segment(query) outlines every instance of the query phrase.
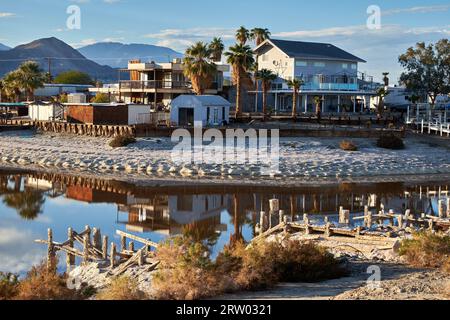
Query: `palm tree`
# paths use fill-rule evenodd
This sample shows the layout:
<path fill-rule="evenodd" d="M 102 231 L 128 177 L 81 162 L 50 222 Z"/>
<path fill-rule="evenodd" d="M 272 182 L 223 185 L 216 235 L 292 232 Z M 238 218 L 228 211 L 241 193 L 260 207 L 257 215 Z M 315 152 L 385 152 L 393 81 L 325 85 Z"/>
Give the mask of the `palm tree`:
<path fill-rule="evenodd" d="M 293 101 L 292 114 L 292 118 L 295 119 L 297 115 L 297 100 L 299 92 L 299 91 L 304 84 L 304 82 L 302 79 L 294 78 L 293 80 L 289 80 L 287 83 L 288 86 L 293 89 Z"/>
<path fill-rule="evenodd" d="M 211 60 L 213 60 L 215 62 L 219 62 L 221 61 L 223 52 L 225 48 L 224 44 L 221 38 L 219 38 L 215 37 L 209 45 L 209 49 L 211 52 Z"/>
<path fill-rule="evenodd" d="M 239 44 L 244 45 L 246 44 L 250 37 L 250 31 L 243 26 L 242 26 L 237 30 L 236 35 L 236 39 Z"/>
<path fill-rule="evenodd" d="M 184 75 L 191 80 L 194 92 L 198 95 L 204 94 L 205 90 L 208 89 L 212 82 L 213 78 L 217 71 L 216 65 L 210 60 L 211 56 L 211 51 L 208 46 L 208 45 L 202 42 L 198 42 L 186 50 L 185 57 L 183 61 L 184 71 Z"/>
<path fill-rule="evenodd" d="M 377 115 L 380 119 L 381 118 L 384 112 L 385 103 L 384 101 L 385 97 L 390 93 L 387 91 L 386 91 L 385 87 L 380 87 L 377 91 L 378 100 L 377 111 Z"/>
<path fill-rule="evenodd" d="M 321 119 L 322 107 L 322 98 L 318 96 L 315 96 L 314 98 L 314 102 L 316 106 L 316 115 L 318 119 L 319 123 Z"/>
<path fill-rule="evenodd" d="M 254 40 L 256 45 L 257 46 L 258 46 L 263 42 L 268 39 L 270 39 L 271 33 L 268 28 L 255 28 L 251 30 L 250 35 L 250 39 Z"/>
<path fill-rule="evenodd" d="M 14 102 L 18 102 L 20 97 L 21 92 L 20 87 L 21 86 L 20 81 L 20 74 L 16 71 L 12 71 L 8 73 L 7 73 L 3 79 L 3 89 L 8 99 L 14 101 Z"/>
<path fill-rule="evenodd" d="M 45 80 L 45 75 L 41 69 L 40 70 L 39 64 L 33 61 L 27 61 L 22 63 L 17 70 L 19 77 L 20 86 L 25 92 L 29 102 L 34 96 L 34 91 L 39 88 L 43 87 Z"/>
<path fill-rule="evenodd" d="M 253 55 L 252 49 L 247 45 L 241 44 L 237 44 L 234 46 L 230 47 L 228 52 L 224 53 L 227 58 L 227 63 L 233 66 L 233 74 L 235 75 L 236 83 L 236 118 L 240 115 L 242 111 L 241 100 L 241 81 L 243 77 L 247 75 L 247 70 L 251 69 L 255 62 Z"/>
<path fill-rule="evenodd" d="M 263 70 L 258 71 L 256 77 L 259 80 L 261 80 L 262 89 L 263 93 L 263 111 L 264 117 L 266 116 L 267 108 L 267 94 L 272 82 L 277 79 L 277 75 L 275 74 L 270 70 L 266 69 L 261 69 Z"/>

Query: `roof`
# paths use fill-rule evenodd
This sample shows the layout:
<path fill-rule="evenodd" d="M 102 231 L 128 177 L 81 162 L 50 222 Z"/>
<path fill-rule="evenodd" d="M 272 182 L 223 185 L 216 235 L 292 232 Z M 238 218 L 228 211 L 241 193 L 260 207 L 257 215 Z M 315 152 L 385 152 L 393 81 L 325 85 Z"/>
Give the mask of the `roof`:
<path fill-rule="evenodd" d="M 172 101 L 171 105 L 183 104 L 188 105 L 198 105 L 200 104 L 204 106 L 229 106 L 231 105 L 229 101 L 228 101 L 222 97 L 217 95 L 180 95 Z"/>
<path fill-rule="evenodd" d="M 366 62 L 366 61 L 339 48 L 331 44 L 325 43 L 306 42 L 298 41 L 279 40 L 273 39 L 269 39 L 264 42 L 254 50 L 257 51 L 268 44 L 278 47 L 282 51 L 287 55 L 292 58 L 303 58 L 343 60 L 349 61 Z"/>

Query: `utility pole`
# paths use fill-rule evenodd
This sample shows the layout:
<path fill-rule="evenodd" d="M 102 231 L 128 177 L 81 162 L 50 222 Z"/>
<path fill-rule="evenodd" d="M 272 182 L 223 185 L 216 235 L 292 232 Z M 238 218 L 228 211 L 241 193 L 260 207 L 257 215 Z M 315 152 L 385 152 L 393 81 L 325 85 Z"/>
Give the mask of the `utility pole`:
<path fill-rule="evenodd" d="M 51 71 L 51 57 L 47 57 L 48 63 L 48 75 L 50 82 L 52 78 Z"/>

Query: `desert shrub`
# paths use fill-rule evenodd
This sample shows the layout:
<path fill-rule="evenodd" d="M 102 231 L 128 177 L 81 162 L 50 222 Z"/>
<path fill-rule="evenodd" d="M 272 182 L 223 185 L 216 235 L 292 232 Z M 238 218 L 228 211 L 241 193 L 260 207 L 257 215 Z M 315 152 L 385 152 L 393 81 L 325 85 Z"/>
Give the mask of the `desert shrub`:
<path fill-rule="evenodd" d="M 97 294 L 96 297 L 97 300 L 118 301 L 130 301 L 143 300 L 147 297 L 143 292 L 139 290 L 138 284 L 136 280 L 126 277 L 118 277 L 113 280 L 109 286 Z"/>
<path fill-rule="evenodd" d="M 167 241 L 159 247 L 156 255 L 160 263 L 158 269 L 153 278 L 152 284 L 153 294 L 156 299 L 167 300 L 195 300 L 218 295 L 226 290 L 223 283 L 224 279 L 222 275 L 216 273 L 214 265 L 209 256 L 209 249 L 203 244 L 178 237 Z"/>
<path fill-rule="evenodd" d="M 387 135 L 383 135 L 379 138 L 377 142 L 377 146 L 380 148 L 395 150 L 401 150 L 405 148 L 405 146 L 403 140 L 399 137 L 393 134 L 389 134 Z"/>
<path fill-rule="evenodd" d="M 128 146 L 130 144 L 132 144 L 136 142 L 136 140 L 134 137 L 127 135 L 119 135 L 121 136 L 117 136 L 112 140 L 111 141 L 109 145 L 113 148 L 116 148 Z"/>
<path fill-rule="evenodd" d="M 288 241 L 284 244 L 276 243 L 263 243 L 254 245 L 246 249 L 244 244 L 237 244 L 232 248 L 228 248 L 217 258 L 218 269 L 223 274 L 230 274 L 237 288 L 243 290 L 261 290 L 272 286 L 279 282 L 314 282 L 322 280 L 337 278 L 346 274 L 346 271 L 335 258 L 324 249 L 312 243 L 308 243 L 297 241 Z"/>
<path fill-rule="evenodd" d="M 347 271 L 340 263 L 337 259 L 324 248 L 316 245 L 312 243 L 296 241 L 289 241 L 279 250 L 280 255 L 275 267 L 280 282 L 315 282 L 330 279 L 338 278 L 346 275 Z"/>
<path fill-rule="evenodd" d="M 350 151 L 355 152 L 353 151 L 358 151 L 358 148 L 356 144 L 351 141 L 350 141 L 345 140 L 340 143 L 340 148 L 345 151 Z"/>
<path fill-rule="evenodd" d="M 254 245 L 247 249 L 244 243 L 238 242 L 233 247 L 228 247 L 221 253 L 217 259 L 217 269 L 220 274 L 230 274 L 236 290 L 262 290 L 270 287 L 277 283 L 278 279 L 276 272 L 275 274 L 274 266 L 278 256 L 277 245 L 274 243 Z"/>
<path fill-rule="evenodd" d="M 6 273 L 0 272 L 0 300 L 9 300 L 11 299 L 17 294 L 19 281 L 18 280 L 18 276 L 14 274 L 10 273 Z"/>
<path fill-rule="evenodd" d="M 72 300 L 79 299 L 80 297 L 77 291 L 69 289 L 67 287 L 65 278 L 57 273 L 56 270 L 48 270 L 46 264 L 42 263 L 41 265 L 33 267 L 28 273 L 26 277 L 18 284 L 18 292 L 14 299 L 21 300 Z"/>
<path fill-rule="evenodd" d="M 399 252 L 401 256 L 404 256 L 409 264 L 416 267 L 433 268 L 441 268 L 450 274 L 450 236 L 444 235 L 434 234 L 430 232 L 422 232 L 414 235 L 413 239 L 409 239 L 402 241 L 401 247 Z"/>

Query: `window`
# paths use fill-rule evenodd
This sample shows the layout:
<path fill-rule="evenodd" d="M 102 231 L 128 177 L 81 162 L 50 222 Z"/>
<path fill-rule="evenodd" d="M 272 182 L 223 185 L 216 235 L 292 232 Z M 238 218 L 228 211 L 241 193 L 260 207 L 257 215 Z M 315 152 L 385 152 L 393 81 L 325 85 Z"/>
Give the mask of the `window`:
<path fill-rule="evenodd" d="M 357 64 L 352 64 L 351 67 L 354 71 L 355 70 L 357 69 Z"/>
<path fill-rule="evenodd" d="M 307 65 L 307 61 L 299 60 L 296 61 L 296 66 L 299 67 L 306 67 Z"/>
<path fill-rule="evenodd" d="M 323 62 L 314 62 L 314 67 L 325 67 L 325 63 Z"/>
<path fill-rule="evenodd" d="M 343 63 L 342 66 L 343 69 L 347 69 L 348 68 L 348 64 L 347 63 Z"/>
<path fill-rule="evenodd" d="M 262 56 L 262 60 L 263 62 L 267 62 L 268 60 L 268 55 L 267 54 L 263 54 Z"/>

